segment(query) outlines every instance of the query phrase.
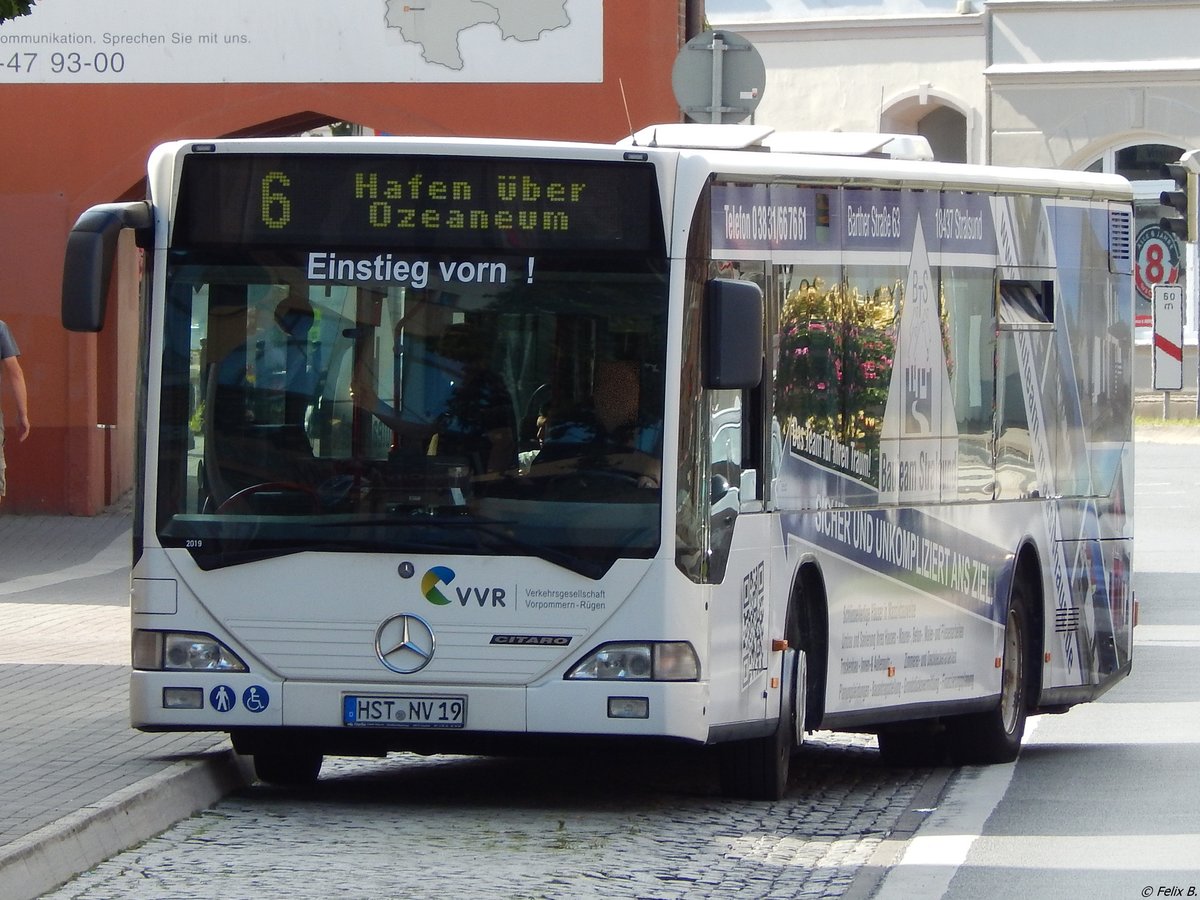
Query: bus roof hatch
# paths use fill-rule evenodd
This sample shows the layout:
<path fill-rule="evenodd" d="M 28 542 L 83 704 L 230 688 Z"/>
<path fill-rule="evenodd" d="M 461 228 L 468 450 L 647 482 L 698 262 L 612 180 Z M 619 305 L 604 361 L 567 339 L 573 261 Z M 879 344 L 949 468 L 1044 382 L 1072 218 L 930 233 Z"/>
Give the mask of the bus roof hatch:
<path fill-rule="evenodd" d="M 927 139 L 919 135 L 860 132 L 824 132 L 778 131 L 767 126 L 751 125 L 669 123 L 647 126 L 619 143 L 623 146 L 659 147 L 683 149 L 745 150 L 860 157 L 879 157 L 895 159 L 932 161 L 934 157 Z"/>

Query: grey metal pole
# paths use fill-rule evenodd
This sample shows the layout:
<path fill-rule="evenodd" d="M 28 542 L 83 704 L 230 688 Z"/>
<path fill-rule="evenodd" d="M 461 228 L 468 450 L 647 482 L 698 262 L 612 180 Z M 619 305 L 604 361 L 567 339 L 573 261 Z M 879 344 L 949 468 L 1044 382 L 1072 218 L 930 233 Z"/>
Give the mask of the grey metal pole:
<path fill-rule="evenodd" d="M 710 117 L 712 124 L 721 124 L 722 120 L 723 92 L 723 54 L 726 49 L 726 45 L 719 35 L 714 35 L 712 50 L 712 104 Z"/>

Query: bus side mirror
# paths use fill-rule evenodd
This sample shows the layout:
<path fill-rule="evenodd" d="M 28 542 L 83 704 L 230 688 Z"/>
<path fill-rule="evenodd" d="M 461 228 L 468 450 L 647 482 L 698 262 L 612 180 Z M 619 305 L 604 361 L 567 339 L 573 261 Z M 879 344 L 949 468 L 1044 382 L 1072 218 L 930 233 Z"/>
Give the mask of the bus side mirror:
<path fill-rule="evenodd" d="M 103 326 L 107 294 L 120 231 L 128 227 L 143 230 L 152 228 L 152 216 L 149 204 L 143 201 L 125 203 L 102 204 L 90 208 L 79 217 L 68 238 L 63 273 L 61 319 L 65 329 L 82 332 L 99 332 Z"/>
<path fill-rule="evenodd" d="M 749 389 L 759 386 L 763 368 L 763 341 L 764 319 L 762 289 L 754 282 L 720 279 L 707 282 L 704 313 L 704 384 L 709 389 Z"/>

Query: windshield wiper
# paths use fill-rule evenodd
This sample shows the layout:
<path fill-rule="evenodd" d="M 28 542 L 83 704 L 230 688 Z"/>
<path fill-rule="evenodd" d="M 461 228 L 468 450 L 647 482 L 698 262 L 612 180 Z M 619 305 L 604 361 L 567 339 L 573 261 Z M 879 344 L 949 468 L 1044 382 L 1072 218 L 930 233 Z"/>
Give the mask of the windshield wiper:
<path fill-rule="evenodd" d="M 493 547 L 498 546 L 508 550 L 517 550 L 523 554 L 536 557 L 594 580 L 598 580 L 604 576 L 615 562 L 615 555 L 606 555 L 600 559 L 590 559 L 543 545 L 536 545 L 522 540 L 496 526 L 504 523 L 476 522 L 483 526 L 476 533 L 494 540 Z M 481 541 L 481 546 L 487 546 Z"/>
<path fill-rule="evenodd" d="M 461 533 L 470 538 L 477 550 L 497 550 L 516 551 L 521 555 L 532 556 L 594 580 L 602 578 L 615 563 L 615 555 L 606 554 L 596 559 L 587 558 L 542 544 L 533 544 L 514 536 L 507 528 L 520 524 L 514 520 L 499 520 L 475 517 L 468 515 L 434 515 L 414 515 L 401 518 L 392 517 L 364 519 L 355 521 L 322 523 L 319 527 L 337 527 L 358 528 L 370 526 L 389 526 L 401 524 L 424 530 L 444 529 Z M 424 552 L 462 552 L 462 544 L 447 544 L 434 546 L 439 542 L 423 541 L 412 542 L 405 540 L 404 549 L 418 549 Z"/>
<path fill-rule="evenodd" d="M 522 540 L 511 533 L 510 528 L 517 525 L 516 521 L 483 519 L 460 515 L 390 516 L 310 523 L 305 528 L 319 538 L 310 542 L 297 543 L 295 533 L 287 543 L 255 542 L 246 538 L 206 538 L 201 547 L 190 547 L 189 551 L 198 567 L 207 571 L 272 559 L 303 552 L 412 552 L 449 554 L 467 552 L 503 551 L 538 558 L 593 580 L 601 579 L 616 561 L 616 554 L 606 553 L 589 557 Z M 377 528 L 382 532 L 378 540 L 330 539 L 329 530 L 342 529 L 362 535 L 362 529 Z M 386 540 L 386 532 L 400 524 L 412 529 L 403 540 Z M 432 540 L 426 535 L 441 531 L 443 539 Z M 459 541 L 445 539 L 451 534 L 464 539 Z"/>
<path fill-rule="evenodd" d="M 254 547 L 236 550 L 210 549 L 206 546 L 201 548 L 189 548 L 189 552 L 196 564 L 201 570 L 208 571 L 286 556 L 312 549 L 307 546 L 273 547 Z"/>
<path fill-rule="evenodd" d="M 378 552 L 381 548 L 356 541 L 336 541 L 323 540 L 299 544 L 222 547 L 217 540 L 214 548 L 208 540 L 203 547 L 188 549 L 197 566 L 204 571 L 208 571 L 278 558 L 303 552 Z M 460 553 L 463 547 L 442 542 L 409 541 L 401 548 L 387 548 L 389 552 L 405 551 L 435 553 Z"/>

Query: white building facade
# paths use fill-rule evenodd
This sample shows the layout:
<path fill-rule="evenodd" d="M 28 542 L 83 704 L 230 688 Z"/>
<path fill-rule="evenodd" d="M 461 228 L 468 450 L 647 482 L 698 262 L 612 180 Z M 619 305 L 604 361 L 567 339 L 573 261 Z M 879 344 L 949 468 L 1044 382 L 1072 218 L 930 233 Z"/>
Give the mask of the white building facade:
<path fill-rule="evenodd" d="M 927 136 L 939 160 L 1116 172 L 1134 181 L 1138 197 L 1137 224 L 1140 255 L 1178 264 L 1152 267 L 1139 258 L 1139 337 L 1151 339 L 1150 275 L 1161 271 L 1184 282 L 1189 300 L 1187 339 L 1195 352 L 1197 311 L 1195 247 L 1159 229 L 1159 192 L 1174 186 L 1161 175 L 1161 165 L 1200 145 L 1200 3 L 1193 0 L 707 0 L 709 26 L 739 32 L 757 47 L 766 65 L 768 80 L 754 121 L 781 129 L 908 132 Z M 1185 364 L 1185 388 L 1196 386 L 1196 360 Z M 1141 386 L 1150 384 L 1148 361 L 1137 379 Z"/>

